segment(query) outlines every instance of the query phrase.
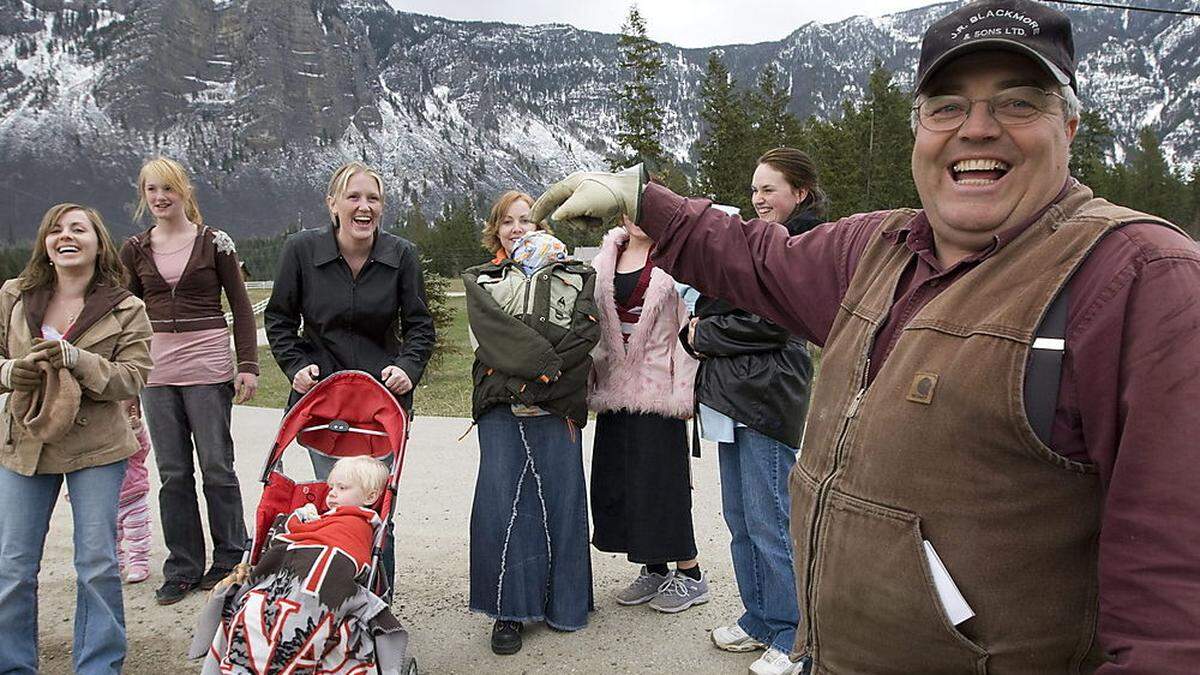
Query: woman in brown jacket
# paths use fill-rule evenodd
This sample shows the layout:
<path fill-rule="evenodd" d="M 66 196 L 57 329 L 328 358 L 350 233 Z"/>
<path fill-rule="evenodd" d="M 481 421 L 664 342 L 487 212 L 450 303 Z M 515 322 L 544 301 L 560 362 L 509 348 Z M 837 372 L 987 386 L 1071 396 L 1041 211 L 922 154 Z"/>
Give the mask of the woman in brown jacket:
<path fill-rule="evenodd" d="M 232 239 L 226 233 L 204 224 L 188 177 L 180 164 L 163 156 L 147 160 L 139 174 L 139 216 L 148 211 L 152 218 L 151 228 L 129 239 L 121 249 L 121 259 L 130 274 L 130 290 L 145 301 L 154 331 L 151 349 L 154 365 L 141 398 L 162 486 L 159 492 L 160 514 L 168 556 L 163 566 L 164 582 L 155 594 L 158 604 L 174 604 L 196 587 L 210 589 L 241 560 L 246 535 L 239 483 L 233 466 L 234 450 L 230 428 L 232 404 L 250 401 L 257 387 L 257 352 L 254 317 Z M 212 563 L 207 573 L 204 535 L 195 486 L 193 451 L 200 468 L 212 542 Z M 230 354 L 229 331 L 220 305 L 223 291 L 232 311 L 236 359 Z"/>
<path fill-rule="evenodd" d="M 38 229 L 31 258 L 22 274 L 0 286 L 0 393 L 11 393 L 0 417 L 0 602 L 0 621 L 5 637 L 0 642 L 0 672 L 37 672 L 37 576 L 52 512 L 64 480 L 71 494 L 77 593 L 73 655 L 75 672 L 119 673 L 126 649 L 121 583 L 116 552 L 116 523 L 119 491 L 124 477 L 126 460 L 138 447 L 124 413 L 122 401 L 138 395 L 150 370 L 150 325 L 142 302 L 126 291 L 117 251 L 97 211 L 74 204 L 60 204 L 48 210 Z"/>

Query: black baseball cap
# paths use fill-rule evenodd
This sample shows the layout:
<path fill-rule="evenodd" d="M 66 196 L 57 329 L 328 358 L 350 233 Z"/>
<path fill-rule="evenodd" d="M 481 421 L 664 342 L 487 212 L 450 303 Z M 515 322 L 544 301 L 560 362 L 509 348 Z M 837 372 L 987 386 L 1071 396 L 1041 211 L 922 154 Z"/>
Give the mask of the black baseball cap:
<path fill-rule="evenodd" d="M 1029 57 L 1039 64 L 1061 84 L 1076 88 L 1074 47 L 1070 19 L 1063 13 L 1033 0 L 986 0 L 968 3 L 931 25 L 924 34 L 914 90 L 919 93 L 935 72 L 955 58 L 972 52 L 991 49 L 1015 52 Z"/>

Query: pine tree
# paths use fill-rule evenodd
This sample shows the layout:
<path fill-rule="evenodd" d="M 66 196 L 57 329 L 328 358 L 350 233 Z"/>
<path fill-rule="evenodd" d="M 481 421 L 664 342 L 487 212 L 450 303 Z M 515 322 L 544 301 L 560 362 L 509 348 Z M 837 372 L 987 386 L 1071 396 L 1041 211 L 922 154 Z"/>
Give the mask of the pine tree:
<path fill-rule="evenodd" d="M 1111 147 L 1113 139 L 1112 129 L 1097 112 L 1086 110 L 1081 113 L 1079 126 L 1071 149 L 1070 174 L 1098 194 L 1108 192 L 1110 176 L 1106 160 L 1107 150 Z"/>
<path fill-rule="evenodd" d="M 486 261 L 488 257 L 479 244 L 481 231 L 472 200 L 469 196 L 459 201 L 449 201 L 443 207 L 442 213 L 436 218 L 423 243 L 419 243 L 423 254 L 429 257 L 433 262 L 432 271 L 447 277 L 457 276 L 467 267 Z"/>
<path fill-rule="evenodd" d="M 658 172 L 654 175 L 654 179 L 669 189 L 677 194 L 692 194 L 691 182 L 684 170 L 680 165 L 671 159 L 667 159 L 661 164 Z"/>
<path fill-rule="evenodd" d="M 697 148 L 698 166 L 696 181 L 697 191 L 718 203 L 737 206 L 747 216 L 750 212 L 749 193 L 747 187 L 755 158 L 750 139 L 751 135 L 750 121 L 741 105 L 735 82 L 717 52 L 711 52 L 701 90 L 702 106 L 700 114 L 706 126 Z"/>
<path fill-rule="evenodd" d="M 457 350 L 450 338 L 451 333 L 450 329 L 454 322 L 455 312 L 449 303 L 449 279 L 435 271 L 433 260 L 425 255 L 420 255 L 426 299 L 426 304 L 434 323 L 436 338 L 435 348 L 429 363 L 429 368 L 436 369 L 446 354 Z"/>
<path fill-rule="evenodd" d="M 406 239 L 420 247 L 428 236 L 430 230 L 428 221 L 424 213 L 419 199 L 414 194 L 408 209 L 398 215 L 392 231 L 399 236 Z"/>
<path fill-rule="evenodd" d="M 1178 198 L 1182 192 L 1163 155 L 1159 139 L 1150 127 L 1144 127 L 1139 133 L 1139 144 L 1130 164 L 1130 190 L 1128 206 L 1151 214 L 1170 219 L 1179 202 Z"/>
<path fill-rule="evenodd" d="M 749 97 L 750 114 L 754 131 L 752 138 L 752 153 L 757 156 L 772 148 L 794 145 L 799 135 L 798 120 L 786 110 L 790 99 L 789 87 L 780 82 L 780 74 L 775 65 L 771 63 L 765 66 L 760 73 L 754 90 Z"/>
<path fill-rule="evenodd" d="M 857 105 L 851 100 L 844 101 L 841 118 L 827 122 L 812 118 L 805 124 L 799 147 L 810 154 L 818 167 L 821 183 L 831 202 L 828 217 L 833 218 L 864 211 L 917 205 L 919 200 L 911 174 L 911 156 L 913 139 L 910 122 L 910 97 L 891 82 L 891 74 L 878 63 L 869 78 L 866 98 Z"/>
<path fill-rule="evenodd" d="M 1113 203 L 1131 206 L 1130 196 L 1132 192 L 1132 175 L 1128 164 L 1120 164 L 1106 168 L 1103 181 L 1103 191 L 1097 191 L 1096 195 L 1104 198 Z"/>
<path fill-rule="evenodd" d="M 615 170 L 639 162 L 644 162 L 652 172 L 660 169 L 665 158 L 660 139 L 664 125 L 663 113 L 653 91 L 664 66 L 659 46 L 647 37 L 645 21 L 635 3 L 630 9 L 618 40 L 621 57 L 620 65 L 623 82 L 619 97 L 618 155 L 607 160 L 611 169 Z"/>
<path fill-rule="evenodd" d="M 857 110 L 850 101 L 844 101 L 841 118 L 824 121 L 811 116 L 805 124 L 800 147 L 812 157 L 818 169 L 822 186 L 830 201 L 830 217 L 838 217 L 858 212 L 863 185 L 861 153 L 865 152 L 863 140 L 865 136 L 858 127 Z"/>
<path fill-rule="evenodd" d="M 859 112 L 867 126 L 863 192 L 859 210 L 868 211 L 918 205 L 919 199 L 911 174 L 911 157 L 914 139 L 911 127 L 911 97 L 892 83 L 892 74 L 877 61 L 869 77 L 867 98 Z"/>
<path fill-rule="evenodd" d="M 1200 162 L 1193 165 L 1188 184 L 1188 203 L 1190 211 L 1187 219 L 1179 224 L 1192 235 L 1193 239 L 1200 239 Z"/>

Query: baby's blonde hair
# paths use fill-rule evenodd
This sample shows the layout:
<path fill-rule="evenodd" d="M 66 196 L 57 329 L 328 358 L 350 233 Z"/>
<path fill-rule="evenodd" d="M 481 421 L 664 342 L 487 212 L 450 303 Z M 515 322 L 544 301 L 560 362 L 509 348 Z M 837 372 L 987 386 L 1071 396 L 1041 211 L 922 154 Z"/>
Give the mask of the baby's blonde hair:
<path fill-rule="evenodd" d="M 385 487 L 390 474 L 389 468 L 382 461 L 366 455 L 358 455 L 339 459 L 334 465 L 330 472 L 330 477 L 337 473 L 356 483 L 367 494 L 373 493 L 380 494 Z"/>

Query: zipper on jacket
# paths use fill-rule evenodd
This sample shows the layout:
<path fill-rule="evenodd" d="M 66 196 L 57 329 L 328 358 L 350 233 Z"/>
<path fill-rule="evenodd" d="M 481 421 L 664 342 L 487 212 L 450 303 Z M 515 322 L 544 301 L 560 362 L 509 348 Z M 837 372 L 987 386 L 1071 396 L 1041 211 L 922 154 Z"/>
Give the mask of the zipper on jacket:
<path fill-rule="evenodd" d="M 172 285 L 166 282 L 153 257 L 153 251 L 152 244 L 150 244 L 151 249 L 148 255 L 144 251 L 140 251 L 144 259 L 148 259 L 149 265 L 161 282 L 169 288 L 171 300 L 171 333 L 179 333 L 178 324 L 176 302 L 176 286 L 182 282 L 192 260 L 193 255 L 196 251 L 196 244 L 194 241 L 192 250 L 176 284 Z M 196 234 L 197 238 L 203 238 L 206 229 L 202 229 Z"/>
<path fill-rule="evenodd" d="M 357 281 L 363 274 L 370 261 L 370 255 L 356 274 L 344 256 L 339 253 L 338 259 L 341 263 L 348 277 L 350 284 L 349 320 L 345 323 L 347 327 L 356 325 L 357 303 Z M 359 335 L 349 330 L 348 335 L 352 344 L 352 350 L 354 362 L 359 364 Z"/>
<path fill-rule="evenodd" d="M 529 301 L 531 292 L 534 284 L 536 283 L 537 271 L 525 280 L 525 289 L 522 308 L 522 314 L 526 317 L 527 322 L 532 322 L 532 317 L 529 308 Z"/>
<path fill-rule="evenodd" d="M 817 490 L 815 510 L 809 532 L 807 569 L 803 580 L 807 606 L 805 652 L 812 658 L 815 635 L 813 578 L 820 542 L 820 525 L 831 488 L 833 480 L 840 471 L 850 425 L 857 415 L 869 386 L 870 359 L 868 355 L 860 376 L 860 386 L 846 411 L 836 443 L 832 466 L 826 476 L 819 484 Z M 873 339 L 868 341 L 866 349 L 869 354 Z"/>

